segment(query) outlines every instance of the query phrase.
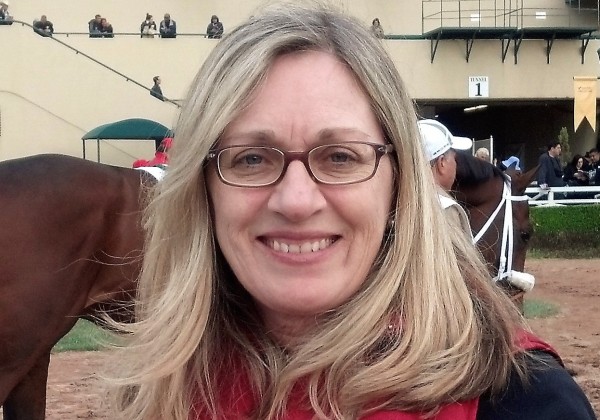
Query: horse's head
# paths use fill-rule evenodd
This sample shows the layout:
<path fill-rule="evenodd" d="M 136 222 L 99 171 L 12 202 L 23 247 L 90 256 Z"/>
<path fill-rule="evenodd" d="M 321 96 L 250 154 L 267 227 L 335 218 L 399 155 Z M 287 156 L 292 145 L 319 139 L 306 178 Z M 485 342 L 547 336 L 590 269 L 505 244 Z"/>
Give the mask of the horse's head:
<path fill-rule="evenodd" d="M 497 279 L 518 285 L 522 289 L 528 289 L 533 283 L 533 278 L 523 273 L 528 242 L 532 232 L 527 199 L 523 194 L 525 189 L 535 174 L 537 168 L 524 174 L 514 171 L 505 174 L 498 168 L 484 161 L 463 153 L 457 153 L 457 174 L 453 192 L 454 196 L 467 210 L 477 246 L 488 264 L 491 272 Z"/>

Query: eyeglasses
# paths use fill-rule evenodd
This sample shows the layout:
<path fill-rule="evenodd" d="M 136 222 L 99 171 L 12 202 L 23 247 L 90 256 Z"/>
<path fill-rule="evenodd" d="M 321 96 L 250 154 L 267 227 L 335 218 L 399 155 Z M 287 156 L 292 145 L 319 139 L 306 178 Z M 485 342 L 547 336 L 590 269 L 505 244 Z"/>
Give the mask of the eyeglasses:
<path fill-rule="evenodd" d="M 207 162 L 216 159 L 216 170 L 221 181 L 228 185 L 242 187 L 263 187 L 276 184 L 282 179 L 290 163 L 297 160 L 302 162 L 313 180 L 318 183 L 330 185 L 343 185 L 363 182 L 373 177 L 377 170 L 381 157 L 393 151 L 393 144 L 377 144 L 365 142 L 346 142 L 344 143 L 321 145 L 304 152 L 286 152 L 273 147 L 244 145 L 233 146 L 210 151 L 207 157 Z"/>

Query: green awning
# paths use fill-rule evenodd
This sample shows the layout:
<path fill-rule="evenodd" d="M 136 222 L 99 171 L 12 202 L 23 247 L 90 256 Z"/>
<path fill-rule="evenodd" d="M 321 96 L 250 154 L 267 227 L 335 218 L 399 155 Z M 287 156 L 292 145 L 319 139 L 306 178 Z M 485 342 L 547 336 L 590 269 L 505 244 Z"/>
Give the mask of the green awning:
<path fill-rule="evenodd" d="M 156 148 L 165 137 L 173 137 L 172 130 L 157 122 L 152 120 L 137 118 L 133 118 L 106 124 L 99 126 L 88 132 L 82 137 L 83 147 L 83 159 L 86 159 L 86 140 L 96 140 L 97 146 L 97 159 L 100 163 L 100 140 L 154 140 Z"/>
<path fill-rule="evenodd" d="M 159 141 L 167 137 L 172 137 L 172 131 L 168 128 L 158 122 L 146 119 L 137 118 L 133 118 L 106 124 L 94 128 L 83 136 L 82 140 L 96 139 L 107 140 L 119 139 L 136 140 L 152 140 Z"/>

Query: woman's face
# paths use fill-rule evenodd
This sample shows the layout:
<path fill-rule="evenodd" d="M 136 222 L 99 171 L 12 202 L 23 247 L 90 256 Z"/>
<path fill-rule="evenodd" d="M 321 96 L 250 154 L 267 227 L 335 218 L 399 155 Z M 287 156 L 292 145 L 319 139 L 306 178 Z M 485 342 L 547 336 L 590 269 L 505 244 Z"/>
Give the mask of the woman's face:
<path fill-rule="evenodd" d="M 255 300 L 269 329 L 275 333 L 300 331 L 319 314 L 337 307 L 348 300 L 362 286 L 380 248 L 391 205 L 393 189 L 393 173 L 390 158 L 384 155 L 374 177 L 361 183 L 334 186 L 315 183 L 301 161 L 292 161 L 280 182 L 272 186 L 253 188 L 228 186 L 220 181 L 212 164 L 208 172 L 208 187 L 214 211 L 217 240 L 224 255 L 239 281 Z M 273 146 L 285 151 L 306 151 L 322 144 L 358 141 L 385 144 L 384 135 L 367 98 L 348 69 L 331 54 L 313 51 L 284 55 L 275 61 L 251 105 L 227 127 L 218 146 L 251 145 Z"/>
<path fill-rule="evenodd" d="M 579 158 L 576 165 L 577 169 L 581 169 L 583 165 L 583 158 Z"/>

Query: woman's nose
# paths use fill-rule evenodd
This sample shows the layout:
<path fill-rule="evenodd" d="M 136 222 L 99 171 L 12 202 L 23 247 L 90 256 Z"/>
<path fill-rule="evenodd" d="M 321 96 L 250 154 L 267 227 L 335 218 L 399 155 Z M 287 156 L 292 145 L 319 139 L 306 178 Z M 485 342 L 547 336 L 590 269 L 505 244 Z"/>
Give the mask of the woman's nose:
<path fill-rule="evenodd" d="M 283 177 L 279 183 L 275 186 L 268 203 L 269 209 L 282 215 L 291 221 L 298 222 L 308 218 L 322 209 L 326 206 L 326 200 L 321 190 L 321 186 L 314 181 L 305 166 L 301 161 L 294 161 L 289 164 Z"/>

